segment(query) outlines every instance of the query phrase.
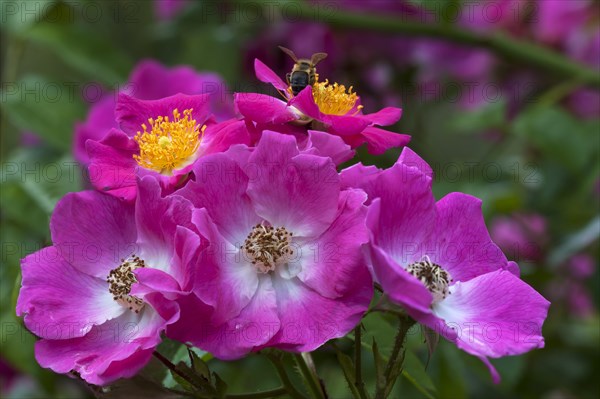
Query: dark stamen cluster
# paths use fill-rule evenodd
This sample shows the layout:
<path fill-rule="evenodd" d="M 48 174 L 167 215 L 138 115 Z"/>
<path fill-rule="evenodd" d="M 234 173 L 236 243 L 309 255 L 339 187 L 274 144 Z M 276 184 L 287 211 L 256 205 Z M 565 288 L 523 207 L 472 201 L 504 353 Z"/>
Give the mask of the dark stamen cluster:
<path fill-rule="evenodd" d="M 421 261 L 413 263 L 407 266 L 406 271 L 413 275 L 422 282 L 425 286 L 434 296 L 434 303 L 443 299 L 449 294 L 449 285 L 452 280 L 449 273 L 440 266 L 430 261 L 428 257 L 424 257 Z"/>
<path fill-rule="evenodd" d="M 133 283 L 138 282 L 133 271 L 138 268 L 145 267 L 145 262 L 134 254 L 130 257 L 126 259 L 121 259 L 121 264 L 116 268 L 111 270 L 107 277 L 107 281 L 109 284 L 109 292 L 113 295 L 113 299 L 122 305 L 138 313 L 144 305 L 144 303 L 141 299 L 131 295 L 129 295 Z"/>
<path fill-rule="evenodd" d="M 290 246 L 293 234 L 289 232 L 283 227 L 266 226 L 262 224 L 257 224 L 248 235 L 241 249 L 251 262 L 257 269 L 260 273 L 267 273 L 273 271 L 277 265 L 285 263 L 294 254 L 294 250 Z"/>

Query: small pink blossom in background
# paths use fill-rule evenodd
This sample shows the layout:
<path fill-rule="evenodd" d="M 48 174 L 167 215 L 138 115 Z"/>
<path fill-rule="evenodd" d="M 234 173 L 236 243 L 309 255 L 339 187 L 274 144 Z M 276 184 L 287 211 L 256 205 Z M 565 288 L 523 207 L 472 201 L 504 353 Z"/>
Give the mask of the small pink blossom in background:
<path fill-rule="evenodd" d="M 546 219 L 542 215 L 533 213 L 517 213 L 510 216 L 500 216 L 495 218 L 491 224 L 490 234 L 499 247 L 512 259 L 516 261 L 524 261 L 539 262 L 543 257 L 548 236 Z"/>
<path fill-rule="evenodd" d="M 189 3 L 190 5 L 190 0 L 154 0 L 155 13 L 158 18 L 162 20 L 168 20 L 172 19 L 178 15 Z"/>
<path fill-rule="evenodd" d="M 567 263 L 568 272 L 576 279 L 584 280 L 592 276 L 595 272 L 597 263 L 591 255 L 583 253 L 585 254 L 578 254 L 572 257 Z"/>

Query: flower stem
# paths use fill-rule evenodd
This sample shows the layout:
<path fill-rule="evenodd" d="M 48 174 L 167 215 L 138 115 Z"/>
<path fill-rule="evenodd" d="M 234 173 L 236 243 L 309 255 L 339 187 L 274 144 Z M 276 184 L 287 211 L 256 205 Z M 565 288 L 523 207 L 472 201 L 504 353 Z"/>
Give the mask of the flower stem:
<path fill-rule="evenodd" d="M 286 371 L 282 359 L 277 355 L 270 354 L 266 356 L 269 357 L 268 358 L 274 366 L 286 390 L 286 393 L 291 397 L 295 399 L 305 399 L 304 395 L 303 395 L 295 388 Z"/>
<path fill-rule="evenodd" d="M 313 362 L 310 353 L 302 353 L 300 354 L 294 354 L 294 357 L 303 376 L 307 384 L 310 389 L 312 394 L 315 399 L 325 399 L 326 397 L 322 387 Z"/>
<path fill-rule="evenodd" d="M 384 372 L 385 383 L 384 390 L 379 389 L 378 388 L 374 399 L 383 399 L 387 397 L 391 391 L 398 375 L 394 376 L 392 374 L 397 367 L 400 367 L 404 359 L 403 351 L 402 351 L 407 332 L 415 322 L 411 319 L 406 317 L 401 317 L 399 320 L 399 325 L 393 348 Z"/>
<path fill-rule="evenodd" d="M 354 329 L 355 339 L 354 356 L 355 378 L 355 385 L 359 394 L 361 399 L 368 399 L 368 394 L 366 393 L 365 386 L 362 376 L 362 324 L 360 324 Z"/>

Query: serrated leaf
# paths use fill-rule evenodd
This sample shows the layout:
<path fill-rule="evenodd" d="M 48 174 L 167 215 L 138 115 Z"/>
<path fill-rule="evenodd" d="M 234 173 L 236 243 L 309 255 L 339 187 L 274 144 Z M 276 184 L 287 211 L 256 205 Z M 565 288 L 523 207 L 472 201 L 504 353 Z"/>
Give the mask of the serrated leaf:
<path fill-rule="evenodd" d="M 339 349 L 335 348 L 337 359 L 349 387 L 354 397 L 359 397 L 359 393 L 356 387 L 355 370 L 352 358 L 341 351 Z"/>
<path fill-rule="evenodd" d="M 193 384 L 192 384 L 185 378 L 178 373 L 170 369 L 170 373 L 172 377 L 185 391 L 189 392 L 193 392 L 197 391 Z"/>
<path fill-rule="evenodd" d="M 421 392 L 426 396 L 433 399 L 436 392 L 436 388 L 431 379 L 425 370 L 425 367 L 416 355 L 411 350 L 406 350 L 404 357 L 404 364 L 402 372 L 402 376 L 410 382 Z"/>
<path fill-rule="evenodd" d="M 439 334 L 435 331 L 421 324 L 421 328 L 428 351 L 428 358 L 425 367 L 426 369 L 431 358 L 439 342 L 440 338 Z"/>
<path fill-rule="evenodd" d="M 386 383 L 385 376 L 384 372 L 386 364 L 381 355 L 378 348 L 375 338 L 373 338 L 372 345 L 372 349 L 375 367 L 376 383 L 376 387 L 378 392 L 385 390 Z"/>
<path fill-rule="evenodd" d="M 227 385 L 220 377 L 217 373 L 213 373 L 214 378 L 215 380 L 215 384 L 216 392 L 219 398 L 221 398 L 225 397 L 227 390 Z"/>
<path fill-rule="evenodd" d="M 201 376 L 207 380 L 210 380 L 210 374 L 211 376 L 210 370 L 207 364 L 199 357 L 197 353 L 190 348 L 186 348 L 189 356 L 192 369 L 195 373 Z"/>

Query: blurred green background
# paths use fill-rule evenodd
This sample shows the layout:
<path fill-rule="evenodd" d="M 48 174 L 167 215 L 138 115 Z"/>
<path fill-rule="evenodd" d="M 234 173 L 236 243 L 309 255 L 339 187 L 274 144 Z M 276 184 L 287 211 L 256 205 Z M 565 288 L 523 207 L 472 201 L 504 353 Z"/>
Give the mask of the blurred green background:
<path fill-rule="evenodd" d="M 521 267 L 522 277 L 553 303 L 543 330 L 547 348 L 524 355 L 494 361 L 502 377 L 501 385 L 493 385 L 484 365 L 442 340 L 430 360 L 418 328 L 411 332 L 404 376 L 399 381 L 393 397 L 593 398 L 599 393 L 600 351 L 598 246 L 600 185 L 600 102 L 599 6 L 597 1 L 559 0 L 550 5 L 532 1 L 336 1 L 306 2 L 284 1 L 79 1 L 2 1 L 0 5 L 2 61 L 1 179 L 0 356 L 0 396 L 14 398 L 92 398 L 92 392 L 75 380 L 40 369 L 33 356 L 34 339 L 14 316 L 20 258 L 50 244 L 48 221 L 54 205 L 65 193 L 89 187 L 84 170 L 72 157 L 74 123 L 85 120 L 91 106 L 89 89 L 120 90 L 138 61 L 150 58 L 169 66 L 188 64 L 197 70 L 218 72 L 232 91 L 273 92 L 254 77 L 252 66 L 256 56 L 283 76 L 292 63 L 276 46 L 287 46 L 303 57 L 322 50 L 330 56 L 319 68 L 320 76 L 355 88 L 369 113 L 387 105 L 403 107 L 403 118 L 392 130 L 412 135 L 411 145 L 436 171 L 434 190 L 438 198 L 451 191 L 462 191 L 483 198 L 485 215 L 493 237 Z M 275 387 L 278 380 L 270 365 L 259 355 L 235 362 L 209 361 L 234 392 Z M 314 355 L 332 398 L 350 396 L 330 346 Z M 388 353 L 394 334 L 394 324 L 376 314 L 365 319 L 369 335 L 376 335 L 383 353 Z M 394 149 L 377 159 L 360 149 L 355 161 L 389 167 L 400 152 Z M 509 47 L 479 39 L 486 35 L 508 39 Z M 373 383 L 372 361 L 365 351 L 368 383 Z M 475 3 L 474 13 L 464 12 Z"/>

